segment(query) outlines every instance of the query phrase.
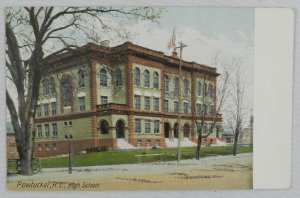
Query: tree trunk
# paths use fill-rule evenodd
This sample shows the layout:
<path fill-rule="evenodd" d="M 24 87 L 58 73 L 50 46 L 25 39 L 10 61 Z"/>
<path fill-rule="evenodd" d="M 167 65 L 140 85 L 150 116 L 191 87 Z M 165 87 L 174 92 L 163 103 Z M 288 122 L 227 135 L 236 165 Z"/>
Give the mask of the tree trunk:
<path fill-rule="evenodd" d="M 202 140 L 202 137 L 201 133 L 199 133 L 198 138 L 196 152 L 196 160 L 199 160 L 200 158 L 200 152 Z"/>
<path fill-rule="evenodd" d="M 32 154 L 32 150 L 24 150 L 22 155 L 23 155 L 20 159 L 21 170 L 20 174 L 23 175 L 33 175 L 32 164 L 32 158 L 33 158 Z"/>
<path fill-rule="evenodd" d="M 234 139 L 233 152 L 233 156 L 236 156 L 237 152 L 237 146 L 239 133 L 238 129 L 235 133 Z"/>
<path fill-rule="evenodd" d="M 33 129 L 30 122 L 33 118 L 30 115 L 29 121 L 26 121 L 22 127 L 23 133 L 24 135 L 22 140 L 20 141 L 22 142 L 17 144 L 22 145 L 21 148 L 17 149 L 19 150 L 20 158 L 20 162 L 21 170 L 20 174 L 23 175 L 33 175 L 32 165 L 33 153 Z"/>

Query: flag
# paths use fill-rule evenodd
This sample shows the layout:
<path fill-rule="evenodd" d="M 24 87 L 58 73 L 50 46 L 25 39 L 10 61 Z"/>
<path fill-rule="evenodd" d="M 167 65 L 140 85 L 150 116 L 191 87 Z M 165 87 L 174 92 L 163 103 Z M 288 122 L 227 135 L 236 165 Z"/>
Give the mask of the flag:
<path fill-rule="evenodd" d="M 175 27 L 173 30 L 172 36 L 168 44 L 168 49 L 174 49 L 176 46 L 176 40 Z"/>

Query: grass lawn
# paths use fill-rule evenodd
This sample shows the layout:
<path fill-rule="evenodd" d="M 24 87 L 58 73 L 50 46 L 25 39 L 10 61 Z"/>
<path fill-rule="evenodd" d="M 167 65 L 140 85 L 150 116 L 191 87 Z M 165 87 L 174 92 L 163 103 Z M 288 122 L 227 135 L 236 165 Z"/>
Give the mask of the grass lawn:
<path fill-rule="evenodd" d="M 73 167 L 88 166 L 104 165 L 123 164 L 133 164 L 137 163 L 137 157 L 134 155 L 145 154 L 156 154 L 163 153 L 163 161 L 171 161 L 177 159 L 176 154 L 176 148 L 167 148 L 163 149 L 153 149 L 143 150 L 121 151 L 112 151 L 98 152 L 83 154 L 72 155 L 72 163 Z M 214 155 L 227 155 L 232 154 L 232 146 L 227 146 L 223 147 L 201 147 L 201 157 L 204 157 Z M 58 157 L 54 158 L 41 159 L 42 168 L 64 167 L 68 167 L 68 157 Z M 191 159 L 195 158 L 196 147 L 186 147 L 181 149 L 181 159 Z M 160 156 L 149 156 L 141 158 L 141 162 L 156 162 L 160 160 Z M 238 149 L 238 153 L 243 153 L 252 152 L 250 146 L 239 146 Z"/>

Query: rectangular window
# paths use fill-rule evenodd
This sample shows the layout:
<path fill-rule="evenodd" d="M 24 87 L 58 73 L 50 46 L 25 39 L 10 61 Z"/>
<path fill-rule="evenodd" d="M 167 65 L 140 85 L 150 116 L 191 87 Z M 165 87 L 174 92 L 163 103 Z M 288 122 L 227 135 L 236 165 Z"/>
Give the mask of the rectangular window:
<path fill-rule="evenodd" d="M 141 107 L 141 97 L 139 95 L 135 95 L 135 109 L 140 109 Z"/>
<path fill-rule="evenodd" d="M 141 133 L 141 119 L 135 119 L 135 133 Z"/>
<path fill-rule="evenodd" d="M 144 98 L 144 109 L 149 110 L 150 110 L 150 97 L 146 96 Z"/>
<path fill-rule="evenodd" d="M 49 115 L 49 105 L 47 104 L 43 104 L 44 108 L 44 115 L 47 116 Z"/>
<path fill-rule="evenodd" d="M 140 148 L 141 146 L 141 140 L 138 140 L 137 143 L 137 147 Z"/>
<path fill-rule="evenodd" d="M 156 140 L 156 148 L 160 148 L 160 140 Z"/>
<path fill-rule="evenodd" d="M 101 96 L 101 104 L 108 104 L 108 96 Z"/>
<path fill-rule="evenodd" d="M 212 104 L 210 107 L 210 115 L 213 115 L 214 113 L 214 106 Z"/>
<path fill-rule="evenodd" d="M 188 102 L 184 102 L 184 113 L 189 113 L 189 103 Z"/>
<path fill-rule="evenodd" d="M 51 102 L 51 107 L 52 115 L 56 115 L 57 111 L 57 107 L 56 102 Z"/>
<path fill-rule="evenodd" d="M 155 111 L 159 111 L 159 98 L 154 97 L 154 109 Z"/>
<path fill-rule="evenodd" d="M 154 133 L 159 133 L 160 125 L 160 121 L 159 120 L 155 120 L 154 123 Z"/>
<path fill-rule="evenodd" d="M 179 110 L 178 101 L 174 101 L 174 112 L 176 112 L 176 114 Z"/>
<path fill-rule="evenodd" d="M 58 132 L 57 123 L 53 123 L 52 125 L 52 129 L 53 137 L 57 137 L 58 136 Z"/>
<path fill-rule="evenodd" d="M 50 136 L 50 131 L 49 124 L 45 124 L 44 127 L 45 125 L 45 136 L 48 137 Z"/>
<path fill-rule="evenodd" d="M 151 146 L 151 140 L 147 140 L 147 147 L 150 148 Z"/>
<path fill-rule="evenodd" d="M 42 125 L 37 125 L 38 136 L 40 139 L 43 135 L 42 130 Z"/>
<path fill-rule="evenodd" d="M 203 125 L 202 134 L 207 134 L 207 124 L 205 122 Z"/>
<path fill-rule="evenodd" d="M 165 112 L 168 113 L 169 111 L 169 101 L 167 100 L 165 100 Z"/>
<path fill-rule="evenodd" d="M 145 133 L 150 133 L 151 131 L 151 120 L 145 120 Z"/>
<path fill-rule="evenodd" d="M 78 98 L 79 100 L 79 107 L 80 111 L 85 111 L 85 107 L 86 109 L 85 104 L 85 97 L 80 97 Z"/>
<path fill-rule="evenodd" d="M 203 115 L 206 115 L 207 113 L 207 107 L 204 103 L 203 105 Z"/>
<path fill-rule="evenodd" d="M 200 115 L 201 115 L 201 109 L 202 111 L 201 107 L 201 104 L 197 103 L 197 114 Z"/>
<path fill-rule="evenodd" d="M 37 105 L 36 109 L 37 115 L 37 117 L 41 117 L 42 116 L 41 105 Z"/>
<path fill-rule="evenodd" d="M 197 95 L 200 96 L 201 96 L 201 82 L 198 82 L 197 85 Z"/>
<path fill-rule="evenodd" d="M 168 93 L 169 91 L 169 81 L 168 77 L 165 77 L 165 92 Z"/>

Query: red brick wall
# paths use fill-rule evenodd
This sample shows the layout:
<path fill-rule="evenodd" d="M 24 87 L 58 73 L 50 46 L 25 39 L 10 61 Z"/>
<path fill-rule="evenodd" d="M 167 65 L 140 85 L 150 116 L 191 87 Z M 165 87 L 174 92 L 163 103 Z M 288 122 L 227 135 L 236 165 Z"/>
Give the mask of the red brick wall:
<path fill-rule="evenodd" d="M 19 157 L 17 150 L 16 144 L 15 137 L 14 135 L 8 135 L 6 136 L 7 138 L 7 159 L 18 159 Z"/>
<path fill-rule="evenodd" d="M 166 147 L 165 140 L 164 138 L 131 138 L 130 144 L 131 144 L 136 147 L 137 147 L 137 141 L 140 140 L 141 140 L 141 147 L 147 147 L 147 140 L 151 140 L 151 148 L 154 147 L 156 147 L 156 140 L 160 140 L 160 146 L 161 148 L 165 148 Z"/>

